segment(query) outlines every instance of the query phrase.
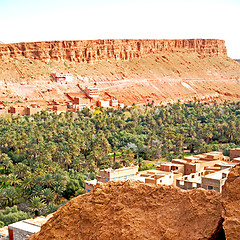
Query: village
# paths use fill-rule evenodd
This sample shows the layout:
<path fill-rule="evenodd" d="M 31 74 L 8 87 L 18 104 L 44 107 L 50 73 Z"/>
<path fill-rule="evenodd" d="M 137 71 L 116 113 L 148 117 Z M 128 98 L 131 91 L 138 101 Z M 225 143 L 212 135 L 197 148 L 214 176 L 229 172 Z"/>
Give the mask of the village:
<path fill-rule="evenodd" d="M 138 166 L 133 166 L 116 169 L 108 169 L 100 170 L 100 176 L 93 180 L 85 182 L 85 191 L 87 193 L 93 190 L 97 183 L 105 183 L 109 181 L 127 180 L 129 179 L 141 181 L 148 184 L 162 185 L 162 184 L 175 186 L 185 190 L 190 190 L 198 188 L 202 188 L 206 190 L 214 190 L 221 193 L 224 184 L 232 167 L 240 163 L 240 148 L 230 149 L 230 157 L 224 156 L 222 152 L 212 152 L 206 153 L 185 157 L 182 159 L 174 159 L 170 162 L 161 162 L 157 164 L 156 169 L 142 171 L 138 171 Z"/>
<path fill-rule="evenodd" d="M 174 159 L 170 162 L 162 162 L 157 164 L 155 169 L 143 171 L 139 171 L 138 166 L 125 167 L 118 169 L 114 169 L 110 168 L 101 170 L 99 175 L 96 179 L 89 181 L 85 181 L 85 190 L 86 194 L 93 190 L 97 183 L 101 184 L 111 181 L 122 181 L 133 180 L 140 181 L 147 184 L 162 185 L 169 185 L 186 190 L 190 190 L 200 188 L 207 190 L 214 190 L 221 193 L 224 184 L 232 167 L 237 166 L 240 162 L 240 148 L 230 149 L 230 156 L 224 156 L 222 152 L 211 152 L 185 157 L 182 159 Z M 46 217 L 42 216 L 32 219 L 23 220 L 4 227 L 0 229 L 0 239 L 7 240 L 22 240 L 40 231 L 42 225 L 48 221 L 54 214 L 51 214 Z"/>
<path fill-rule="evenodd" d="M 2 115 L 8 113 L 21 116 L 28 115 L 32 115 L 40 112 L 44 110 L 50 113 L 53 112 L 57 114 L 64 112 L 74 112 L 83 110 L 85 108 L 90 108 L 92 109 L 96 107 L 103 108 L 113 108 L 124 107 L 124 104 L 119 102 L 115 97 L 106 92 L 100 92 L 94 81 L 90 79 L 82 77 L 78 75 L 74 78 L 71 74 L 55 72 L 51 74 L 50 78 L 53 84 L 59 88 L 63 89 L 65 95 L 61 98 L 59 98 L 59 92 L 55 87 L 50 87 L 40 92 L 36 92 L 36 89 L 31 89 L 35 87 L 22 82 L 17 92 L 27 96 L 23 99 L 19 100 L 19 96 L 15 102 L 13 97 L 11 97 L 10 101 L 6 101 L 6 92 L 3 92 L 4 95 L 0 98 L 0 114 Z M 74 89 L 74 91 L 69 91 L 69 89 Z M 24 92 L 29 93 L 28 95 Z"/>

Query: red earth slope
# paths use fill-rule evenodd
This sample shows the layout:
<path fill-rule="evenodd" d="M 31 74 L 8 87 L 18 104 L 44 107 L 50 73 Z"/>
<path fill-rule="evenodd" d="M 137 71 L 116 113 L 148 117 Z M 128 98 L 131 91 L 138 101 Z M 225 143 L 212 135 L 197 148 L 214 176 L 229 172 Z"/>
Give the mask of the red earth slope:
<path fill-rule="evenodd" d="M 26 97 L 26 87 L 35 88 L 34 92 L 28 91 L 28 99 L 34 98 L 47 100 L 58 98 L 62 99 L 66 91 L 75 93 L 77 83 L 82 86 L 96 84 L 103 96 L 107 94 L 128 105 L 133 103 L 144 104 L 154 101 L 156 104 L 181 101 L 186 102 L 190 100 L 212 101 L 216 100 L 222 102 L 226 100 L 238 101 L 240 89 L 239 83 L 240 75 L 240 65 L 228 57 L 224 41 L 213 39 L 188 39 L 184 40 L 105 40 L 83 41 L 63 41 L 28 43 L 5 44 L 0 46 L 0 97 L 2 93 L 11 97 L 22 98 Z M 75 77 L 74 82 L 65 87 L 61 86 L 55 86 L 50 77 L 52 72 L 70 72 Z M 45 94 L 46 90 L 53 87 L 57 89 L 56 95 Z M 24 89 L 16 84 L 25 83 Z M 87 79 L 87 83 L 83 82 L 82 78 Z M 8 91 L 4 93 L 6 86 Z M 42 93 L 36 95 L 36 91 Z"/>

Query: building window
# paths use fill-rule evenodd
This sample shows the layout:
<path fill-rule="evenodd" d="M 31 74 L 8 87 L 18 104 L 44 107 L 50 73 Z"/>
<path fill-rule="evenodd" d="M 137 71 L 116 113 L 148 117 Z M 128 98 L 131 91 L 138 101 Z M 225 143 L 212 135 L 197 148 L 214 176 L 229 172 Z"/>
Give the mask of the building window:
<path fill-rule="evenodd" d="M 213 186 L 208 186 L 208 188 L 207 186 L 208 190 L 213 190 Z"/>
<path fill-rule="evenodd" d="M 178 170 L 178 167 L 176 167 L 176 170 Z"/>

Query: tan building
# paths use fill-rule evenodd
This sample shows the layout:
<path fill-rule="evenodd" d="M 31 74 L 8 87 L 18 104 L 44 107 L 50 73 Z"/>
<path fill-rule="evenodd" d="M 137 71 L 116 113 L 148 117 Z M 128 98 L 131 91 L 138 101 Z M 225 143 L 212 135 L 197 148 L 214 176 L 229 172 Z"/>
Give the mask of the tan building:
<path fill-rule="evenodd" d="M 9 110 L 9 113 L 11 113 L 15 115 L 19 115 L 18 114 L 22 116 L 25 115 L 31 115 L 35 114 L 39 112 L 41 112 L 42 109 L 44 109 L 35 105 L 35 106 L 30 105 L 32 106 L 22 107 L 24 106 L 11 106 Z"/>
<path fill-rule="evenodd" d="M 6 239 L 13 240 L 21 240 L 25 239 L 29 237 L 35 233 L 40 231 L 42 225 L 49 220 L 52 216 L 52 214 L 51 214 L 46 217 L 41 216 L 34 219 L 30 219 L 24 220 L 8 225 L 8 238 Z"/>
<path fill-rule="evenodd" d="M 236 149 L 231 149 L 230 152 L 230 161 L 231 161 L 235 158 L 236 158 L 240 157 L 240 148 L 234 148 Z"/>
<path fill-rule="evenodd" d="M 155 170 L 151 170 L 143 171 L 139 172 L 137 176 L 141 178 L 139 179 L 138 178 L 135 180 L 139 180 L 145 182 L 145 183 L 158 185 L 159 184 L 172 185 L 176 186 L 176 179 L 182 176 L 182 173 L 179 173 L 171 171 L 163 171 L 156 169 Z"/>
<path fill-rule="evenodd" d="M 115 107 L 119 106 L 118 105 L 118 100 L 116 99 L 111 99 L 110 102 L 110 106 Z"/>
<path fill-rule="evenodd" d="M 138 166 L 133 166 L 131 167 L 124 167 L 119 169 L 115 169 L 115 170 L 111 168 L 102 170 L 100 170 L 100 176 L 97 176 L 97 181 L 100 182 L 116 181 L 119 180 L 127 180 L 127 179 L 135 177 L 138 171 Z"/>
<path fill-rule="evenodd" d="M 238 158 L 233 158 L 232 162 L 236 164 L 240 164 L 240 157 L 236 157 Z"/>
<path fill-rule="evenodd" d="M 11 106 L 9 110 L 9 114 L 10 113 L 17 115 L 18 115 L 18 114 L 22 116 L 26 114 L 26 111 L 24 107 Z"/>
<path fill-rule="evenodd" d="M 87 193 L 93 190 L 96 184 L 97 184 L 97 180 L 95 178 L 94 180 L 86 181 L 85 182 L 85 192 Z"/>
<path fill-rule="evenodd" d="M 228 159 L 229 158 L 225 156 L 221 153 L 223 152 L 212 152 L 208 153 L 205 153 L 197 155 L 186 157 L 185 156 L 183 160 L 181 159 L 173 159 L 171 163 L 182 164 L 184 165 L 184 175 L 189 175 L 189 174 L 201 171 L 206 167 L 213 166 L 217 164 L 221 164 L 223 160 L 224 161 L 227 161 Z"/>
<path fill-rule="evenodd" d="M 233 164 L 225 164 L 223 161 L 222 165 L 217 166 L 213 167 L 205 167 L 205 169 L 201 171 L 187 175 L 185 175 L 182 177 L 176 179 L 176 186 L 182 189 L 189 190 L 196 188 L 203 188 L 207 190 L 214 190 L 220 192 L 222 191 L 222 187 L 224 184 L 230 171 L 230 169 L 235 165 Z"/>
<path fill-rule="evenodd" d="M 180 173 L 184 174 L 184 164 L 175 163 L 171 162 L 167 163 L 168 162 L 164 163 L 163 163 L 158 166 L 157 165 L 157 169 L 165 172 L 170 172 L 172 171 L 176 173 Z"/>
<path fill-rule="evenodd" d="M 42 108 L 36 107 L 26 107 L 25 113 L 27 114 L 25 115 L 33 115 L 37 113 L 41 112 Z"/>
<path fill-rule="evenodd" d="M 133 166 L 131 167 L 125 167 L 118 169 L 113 170 L 115 169 L 110 168 L 102 170 L 100 170 L 100 176 L 97 176 L 97 179 L 96 179 L 89 181 L 85 181 L 85 192 L 89 192 L 92 191 L 96 184 L 99 182 L 105 183 L 109 181 L 115 181 L 122 180 L 124 181 L 128 179 L 135 178 L 137 174 L 138 170 L 138 166 Z"/>
<path fill-rule="evenodd" d="M 202 187 L 208 190 L 209 183 L 207 186 L 207 181 L 209 182 L 211 181 L 215 183 L 213 189 L 220 192 L 222 188 L 222 183 L 227 179 L 222 180 L 216 178 L 221 175 L 217 173 L 223 170 L 229 171 L 233 164 L 229 164 L 229 157 L 224 156 L 221 152 L 211 152 L 187 157 L 183 159 L 173 159 L 171 164 L 179 164 L 184 166 L 184 175 L 181 177 L 176 179 L 176 186 L 186 190 Z M 215 175 L 216 179 L 213 179 Z M 181 169 L 183 172 L 182 168 Z"/>
<path fill-rule="evenodd" d="M 192 173 L 188 175 L 185 175 L 181 177 L 176 179 L 176 186 L 182 189 L 189 190 L 196 188 L 202 187 L 201 186 L 201 178 L 205 173 L 205 171 L 199 171 L 201 172 Z"/>
<path fill-rule="evenodd" d="M 67 106 L 65 105 L 54 105 L 53 107 L 53 111 L 58 114 L 62 113 L 63 112 L 67 112 Z"/>
<path fill-rule="evenodd" d="M 93 86 L 88 86 L 90 87 L 86 86 L 85 89 L 85 93 L 86 93 L 88 97 L 93 98 L 98 98 L 99 96 L 99 92 L 98 88 L 97 88 Z"/>
<path fill-rule="evenodd" d="M 110 107 L 110 100 L 98 100 L 97 102 L 97 106 L 100 107 L 101 107 L 105 108 Z"/>
<path fill-rule="evenodd" d="M 231 168 L 229 168 L 209 174 L 206 175 L 202 177 L 201 186 L 203 188 L 207 190 L 214 190 L 220 192 L 222 192 L 222 187 L 224 184 L 226 180 Z"/>

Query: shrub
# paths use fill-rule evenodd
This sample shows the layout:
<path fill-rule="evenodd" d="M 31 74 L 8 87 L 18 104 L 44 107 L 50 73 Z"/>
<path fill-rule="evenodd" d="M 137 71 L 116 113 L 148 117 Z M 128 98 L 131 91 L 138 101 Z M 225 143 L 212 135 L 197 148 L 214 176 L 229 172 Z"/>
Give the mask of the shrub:
<path fill-rule="evenodd" d="M 31 216 L 30 214 L 22 211 L 18 210 L 17 206 L 12 206 L 14 207 L 6 207 L 6 210 L 0 212 L 0 227 L 3 227 L 4 225 L 8 225 L 12 223 L 20 221 L 26 219 L 30 218 Z"/>

